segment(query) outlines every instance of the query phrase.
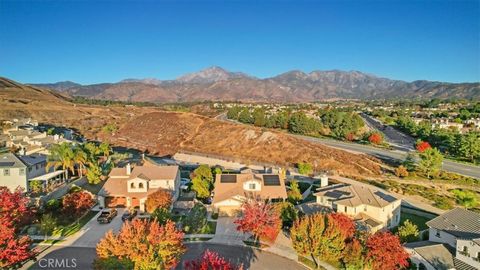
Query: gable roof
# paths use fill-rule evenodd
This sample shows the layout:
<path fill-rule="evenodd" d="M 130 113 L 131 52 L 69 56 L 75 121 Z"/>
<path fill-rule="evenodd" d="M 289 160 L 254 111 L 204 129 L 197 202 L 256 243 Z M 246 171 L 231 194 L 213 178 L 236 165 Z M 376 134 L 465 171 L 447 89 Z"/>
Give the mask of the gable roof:
<path fill-rule="evenodd" d="M 393 202 L 397 201 L 398 199 L 377 189 L 373 189 L 366 187 L 362 185 L 340 184 L 336 184 L 318 189 L 316 193 L 313 194 L 316 196 L 322 196 L 327 197 L 333 199 L 337 203 L 348 206 L 353 207 L 358 206 L 363 204 L 378 207 L 384 207 L 388 205 Z"/>
<path fill-rule="evenodd" d="M 3 153 L 5 154 L 0 154 L 0 168 L 19 168 L 26 167 L 26 164 L 16 155 L 12 153 Z"/>
<path fill-rule="evenodd" d="M 422 241 L 418 242 L 408 243 L 404 246 L 412 249 L 434 267 L 439 270 L 447 270 L 455 268 L 454 259 L 455 250 L 449 246 L 445 244 L 432 242 L 428 241 Z"/>
<path fill-rule="evenodd" d="M 247 172 L 246 173 L 234 174 L 217 174 L 215 180 L 215 187 L 214 192 L 213 203 L 217 203 L 231 198 L 236 196 L 249 197 L 259 197 L 263 199 L 272 198 L 287 198 L 287 195 L 285 186 L 284 179 L 277 174 L 255 174 Z M 243 189 L 243 184 L 249 181 L 256 181 L 261 184 L 261 191 L 247 191 Z M 271 176 L 278 176 L 279 181 L 278 185 L 265 185 L 265 179 Z M 235 176 L 235 182 L 230 181 L 226 182 L 221 181 L 222 176 L 229 175 Z"/>
<path fill-rule="evenodd" d="M 460 208 L 455 208 L 427 222 L 426 225 L 430 227 L 435 229 L 444 231 L 457 237 L 467 239 L 480 238 L 480 214 L 478 213 Z"/>

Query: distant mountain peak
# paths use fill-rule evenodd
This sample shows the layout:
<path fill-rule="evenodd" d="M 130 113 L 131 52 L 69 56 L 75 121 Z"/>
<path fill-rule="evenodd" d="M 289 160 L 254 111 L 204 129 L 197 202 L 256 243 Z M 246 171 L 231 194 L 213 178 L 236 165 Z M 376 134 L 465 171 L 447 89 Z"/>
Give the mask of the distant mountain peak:
<path fill-rule="evenodd" d="M 213 66 L 206 68 L 197 72 L 187 74 L 180 77 L 175 81 L 186 83 L 209 83 L 228 80 L 238 78 L 250 78 L 251 76 L 241 72 L 231 72 L 224 69 L 218 66 Z"/>
<path fill-rule="evenodd" d="M 140 79 L 128 78 L 123 80 L 119 82 L 122 83 L 142 83 L 147 84 L 160 85 L 162 82 L 163 81 L 155 78 L 148 78 Z"/>

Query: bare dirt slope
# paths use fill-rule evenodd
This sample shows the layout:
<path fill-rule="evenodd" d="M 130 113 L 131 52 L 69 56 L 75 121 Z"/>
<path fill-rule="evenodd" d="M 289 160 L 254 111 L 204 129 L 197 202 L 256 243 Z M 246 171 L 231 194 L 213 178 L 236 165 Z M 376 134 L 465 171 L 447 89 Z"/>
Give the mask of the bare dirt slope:
<path fill-rule="evenodd" d="M 318 169 L 335 170 L 344 175 L 380 175 L 380 161 L 363 155 L 357 155 L 325 146 L 306 142 L 283 133 L 229 123 L 190 113 L 181 113 L 161 111 L 157 108 L 126 106 L 102 106 L 80 105 L 69 102 L 68 98 L 44 89 L 22 85 L 7 79 L 0 78 L 0 120 L 16 118 L 30 117 L 41 122 L 65 126 L 77 129 L 89 139 L 107 140 L 116 145 L 134 148 L 161 155 L 173 154 L 179 150 L 188 150 L 203 153 L 215 154 L 240 159 L 246 162 L 263 162 L 290 165 L 299 162 L 308 162 L 316 165 Z M 117 126 L 119 130 L 112 134 L 106 133 L 101 129 L 108 124 Z"/>

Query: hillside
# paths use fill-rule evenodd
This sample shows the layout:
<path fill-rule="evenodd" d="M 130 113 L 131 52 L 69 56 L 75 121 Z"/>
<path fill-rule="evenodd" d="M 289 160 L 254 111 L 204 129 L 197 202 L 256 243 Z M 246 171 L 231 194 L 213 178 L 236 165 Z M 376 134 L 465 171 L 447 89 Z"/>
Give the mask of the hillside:
<path fill-rule="evenodd" d="M 305 161 L 317 164 L 318 169 L 336 170 L 344 175 L 353 175 L 374 176 L 380 174 L 380 162 L 376 159 L 362 155 L 357 155 L 318 144 L 309 143 L 283 133 L 271 131 L 262 131 L 262 129 L 229 123 L 190 113 L 178 113 L 162 111 L 154 107 L 116 106 L 103 106 L 81 105 L 69 102 L 67 98 L 48 90 L 23 85 L 0 77 L 0 120 L 26 117 L 30 117 L 41 122 L 65 126 L 76 129 L 90 139 L 99 139 L 103 141 L 109 141 L 113 144 L 143 150 L 160 155 L 168 155 L 173 154 L 179 150 L 188 150 L 197 152 L 215 154 L 238 159 L 248 163 L 257 161 L 282 164 L 290 164 Z M 118 131 L 113 134 L 107 134 L 101 130 L 106 124 L 113 124 L 118 127 Z"/>
<path fill-rule="evenodd" d="M 400 98 L 475 98 L 480 99 L 480 83 L 450 83 L 426 81 L 420 81 L 408 82 L 383 78 L 357 71 L 342 71 L 336 70 L 305 73 L 301 71 L 290 71 L 271 78 L 259 79 L 240 72 L 230 72 L 218 67 L 212 67 L 201 71 L 185 75 L 174 80 L 162 81 L 154 78 L 144 79 L 127 79 L 117 83 L 109 83 L 90 85 L 73 85 L 66 88 L 65 83 L 49 84 L 37 84 L 37 86 L 46 87 L 72 95 L 98 99 L 107 99 L 123 101 L 180 102 L 215 100 L 263 102 L 309 102 L 330 99 L 377 99 Z"/>

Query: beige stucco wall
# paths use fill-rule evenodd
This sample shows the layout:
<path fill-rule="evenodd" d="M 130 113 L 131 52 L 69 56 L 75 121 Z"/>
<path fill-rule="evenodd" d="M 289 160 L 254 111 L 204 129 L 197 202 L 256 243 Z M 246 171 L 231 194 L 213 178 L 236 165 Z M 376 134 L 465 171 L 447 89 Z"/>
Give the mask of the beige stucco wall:
<path fill-rule="evenodd" d="M 26 167 L 24 167 L 25 171 L 25 175 L 20 175 L 20 168 L 8 168 L 9 172 L 9 176 L 5 176 L 4 173 L 4 169 L 0 169 L 0 186 L 5 186 L 11 190 L 12 191 L 13 191 L 18 187 L 20 187 L 24 189 L 24 191 L 27 191 L 27 176 Z"/>
<path fill-rule="evenodd" d="M 480 245 L 477 244 L 470 240 L 457 240 L 456 257 L 461 260 L 477 269 L 480 269 L 480 261 L 476 260 L 473 259 L 475 258 L 480 259 Z M 459 253 L 464 250 L 462 249 L 466 246 L 468 249 L 469 257 Z"/>

